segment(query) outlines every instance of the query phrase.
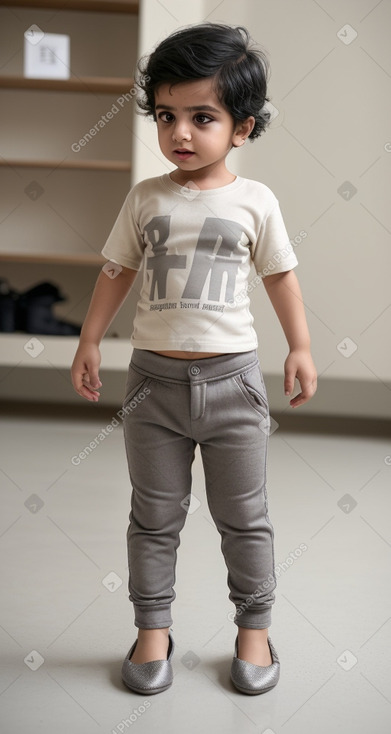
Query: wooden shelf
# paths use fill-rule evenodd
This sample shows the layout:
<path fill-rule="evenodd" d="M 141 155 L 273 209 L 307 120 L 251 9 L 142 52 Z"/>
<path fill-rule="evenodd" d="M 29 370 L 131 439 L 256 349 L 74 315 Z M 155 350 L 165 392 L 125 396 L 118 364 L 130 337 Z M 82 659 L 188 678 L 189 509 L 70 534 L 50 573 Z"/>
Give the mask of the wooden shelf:
<path fill-rule="evenodd" d="M 90 160 L 82 159 L 78 160 L 74 159 L 55 160 L 23 159 L 5 159 L 0 157 L 0 167 L 17 167 L 36 168 L 63 169 L 86 170 L 97 170 L 121 172 L 128 172 L 132 169 L 129 161 L 109 160 Z"/>
<path fill-rule="evenodd" d="M 0 333 L 0 342 L 1 348 L 0 365 L 24 367 L 39 367 L 49 369 L 54 367 L 66 369 L 70 369 L 80 338 L 76 336 L 62 336 L 31 334 L 20 332 L 14 333 Z M 126 372 L 132 351 L 130 340 L 111 337 L 105 337 L 101 342 L 100 346 L 103 368 L 107 370 Z M 36 356 L 24 347 L 33 339 L 37 339 L 45 348 Z"/>
<path fill-rule="evenodd" d="M 25 253 L 15 253 L 9 252 L 7 253 L 0 253 L 0 262 L 30 263 L 43 264 L 74 265 L 101 266 L 107 261 L 101 254 L 78 253 L 61 254 L 51 253 L 31 254 L 27 252 Z"/>
<path fill-rule="evenodd" d="M 15 89 L 28 89 L 45 91 L 78 92 L 95 92 L 111 94 L 129 92 L 134 85 L 134 81 L 132 78 L 112 77 L 88 77 L 65 79 L 37 79 L 24 77 L 20 77 L 16 76 L 0 76 L 0 88 Z"/>
<path fill-rule="evenodd" d="M 135 1 L 131 2 L 128 0 L 7 0 L 0 0 L 0 6 L 35 8 L 44 9 L 71 10 L 117 13 L 132 14 L 138 14 L 139 10 L 139 2 Z"/>

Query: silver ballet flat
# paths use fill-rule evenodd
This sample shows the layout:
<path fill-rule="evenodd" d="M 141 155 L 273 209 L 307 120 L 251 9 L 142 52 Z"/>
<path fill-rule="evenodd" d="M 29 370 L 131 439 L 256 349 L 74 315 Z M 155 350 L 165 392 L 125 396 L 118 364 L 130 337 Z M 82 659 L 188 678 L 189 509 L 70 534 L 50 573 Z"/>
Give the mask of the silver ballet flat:
<path fill-rule="evenodd" d="M 235 654 L 232 662 L 231 671 L 231 679 L 235 686 L 240 692 L 252 695 L 264 693 L 274 687 L 278 682 L 280 675 L 280 662 L 276 651 L 269 637 L 267 637 L 272 660 L 272 663 L 268 666 L 259 666 L 248 662 L 238 658 L 238 635 L 235 641 Z"/>
<path fill-rule="evenodd" d="M 171 686 L 173 679 L 173 671 L 171 661 L 175 647 L 173 638 L 169 632 L 169 640 L 167 656 L 167 660 L 159 660 L 137 664 L 130 661 L 137 644 L 137 639 L 132 646 L 123 663 L 121 673 L 123 681 L 128 688 L 135 692 L 146 695 L 159 693 L 167 689 Z"/>

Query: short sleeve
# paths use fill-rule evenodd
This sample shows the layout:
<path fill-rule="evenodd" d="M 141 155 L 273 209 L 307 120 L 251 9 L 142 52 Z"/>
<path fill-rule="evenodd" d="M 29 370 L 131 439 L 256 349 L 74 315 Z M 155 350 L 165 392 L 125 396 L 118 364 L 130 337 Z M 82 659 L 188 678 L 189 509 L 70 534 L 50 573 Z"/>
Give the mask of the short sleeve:
<path fill-rule="evenodd" d="M 257 272 L 262 278 L 275 273 L 285 272 L 297 266 L 298 262 L 289 238 L 281 212 L 278 200 L 274 198 L 274 204 L 262 223 L 257 241 L 251 248 L 252 258 Z"/>
<path fill-rule="evenodd" d="M 109 260 L 112 260 L 125 267 L 137 270 L 140 269 L 145 247 L 141 231 L 137 223 L 137 218 L 135 214 L 135 197 L 133 188 L 128 194 L 123 204 L 107 240 L 101 252 L 102 255 Z"/>

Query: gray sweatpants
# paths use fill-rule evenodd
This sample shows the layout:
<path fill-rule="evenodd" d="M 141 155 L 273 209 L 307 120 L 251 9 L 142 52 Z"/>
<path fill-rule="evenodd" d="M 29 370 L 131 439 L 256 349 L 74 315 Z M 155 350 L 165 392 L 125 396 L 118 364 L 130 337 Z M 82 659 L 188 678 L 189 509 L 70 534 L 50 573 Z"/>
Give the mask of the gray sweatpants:
<path fill-rule="evenodd" d="M 274 569 L 274 530 L 268 516 L 266 485 L 266 459 L 269 430 L 269 414 L 267 396 L 256 350 L 194 360 L 171 358 L 147 350 L 133 349 L 123 403 L 125 444 L 132 488 L 130 522 L 127 535 L 129 567 L 129 599 L 133 602 L 136 628 L 162 628 L 172 626 L 171 605 L 176 596 L 174 590 L 177 550 L 189 507 L 192 480 L 191 469 L 197 444 L 199 444 L 205 476 L 206 494 L 210 513 L 221 536 L 221 546 L 228 572 L 229 599 L 236 605 L 234 623 L 241 627 L 264 629 L 270 626 L 276 579 Z"/>

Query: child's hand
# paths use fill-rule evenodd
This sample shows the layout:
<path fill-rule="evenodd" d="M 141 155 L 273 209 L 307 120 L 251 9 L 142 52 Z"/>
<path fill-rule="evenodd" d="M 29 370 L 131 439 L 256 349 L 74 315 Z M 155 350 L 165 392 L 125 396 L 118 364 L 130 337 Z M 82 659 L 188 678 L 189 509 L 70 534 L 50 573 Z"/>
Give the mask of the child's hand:
<path fill-rule="evenodd" d="M 295 408 L 311 399 L 317 388 L 317 376 L 316 369 L 309 350 L 305 349 L 301 349 L 290 351 L 285 363 L 284 368 L 285 372 L 284 389 L 286 395 L 291 395 L 293 391 L 296 377 L 300 384 L 301 392 L 290 401 L 291 407 Z"/>
<path fill-rule="evenodd" d="M 99 378 L 99 369 L 101 358 L 99 347 L 95 344 L 89 343 L 80 343 L 74 358 L 71 370 L 72 384 L 77 393 L 83 397 L 91 401 L 98 401 L 100 394 L 97 390 L 102 384 Z"/>

